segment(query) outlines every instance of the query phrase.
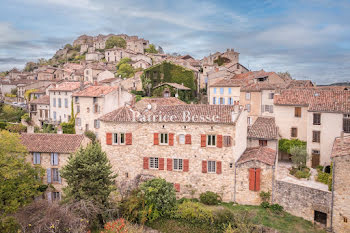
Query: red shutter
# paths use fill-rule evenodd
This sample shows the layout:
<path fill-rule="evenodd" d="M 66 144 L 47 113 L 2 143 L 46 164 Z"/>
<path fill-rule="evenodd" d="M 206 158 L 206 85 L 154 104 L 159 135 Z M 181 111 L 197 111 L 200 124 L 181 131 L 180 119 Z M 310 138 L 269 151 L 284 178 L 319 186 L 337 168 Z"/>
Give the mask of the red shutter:
<path fill-rule="evenodd" d="M 143 169 L 149 169 L 149 158 L 148 157 L 144 157 L 143 160 Z"/>
<path fill-rule="evenodd" d="M 179 183 L 175 183 L 174 186 L 174 190 L 175 188 L 176 192 L 180 192 L 180 184 Z"/>
<path fill-rule="evenodd" d="M 259 168 L 257 168 L 255 172 L 256 172 L 255 177 L 255 191 L 259 191 L 260 189 L 260 181 L 261 169 Z"/>
<path fill-rule="evenodd" d="M 171 158 L 167 158 L 167 169 L 168 171 L 172 171 L 172 159 Z"/>
<path fill-rule="evenodd" d="M 222 162 L 221 161 L 217 161 L 216 164 L 216 172 L 217 174 L 221 174 L 222 172 Z"/>
<path fill-rule="evenodd" d="M 184 172 L 188 172 L 189 170 L 189 159 L 184 159 L 183 162 L 184 162 L 183 169 Z"/>
<path fill-rule="evenodd" d="M 106 144 L 108 145 L 112 145 L 112 133 L 106 133 Z"/>
<path fill-rule="evenodd" d="M 159 158 L 159 170 L 164 170 L 164 158 Z"/>
<path fill-rule="evenodd" d="M 201 136 L 201 147 L 206 147 L 206 136 L 207 135 L 203 134 Z"/>
<path fill-rule="evenodd" d="M 185 144 L 191 144 L 191 135 L 190 134 L 186 134 L 185 137 Z"/>
<path fill-rule="evenodd" d="M 174 133 L 169 133 L 169 145 L 172 146 L 174 145 Z"/>
<path fill-rule="evenodd" d="M 202 173 L 207 173 L 207 161 L 203 160 L 202 163 Z"/>
<path fill-rule="evenodd" d="M 132 133 L 126 133 L 126 145 L 132 145 Z"/>
<path fill-rule="evenodd" d="M 217 146 L 218 148 L 222 148 L 223 142 L 223 136 L 221 135 L 217 135 Z"/>
<path fill-rule="evenodd" d="M 159 133 L 154 133 L 154 145 L 159 145 Z"/>
<path fill-rule="evenodd" d="M 255 191 L 255 170 L 254 168 L 250 168 L 249 171 L 249 190 L 254 191 Z"/>

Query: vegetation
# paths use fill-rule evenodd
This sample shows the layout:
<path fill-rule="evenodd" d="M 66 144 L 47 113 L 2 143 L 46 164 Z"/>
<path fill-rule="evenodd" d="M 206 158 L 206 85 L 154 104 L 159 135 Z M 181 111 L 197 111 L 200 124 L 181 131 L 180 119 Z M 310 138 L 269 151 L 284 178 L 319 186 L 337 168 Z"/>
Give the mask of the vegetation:
<path fill-rule="evenodd" d="M 15 133 L 21 133 L 26 132 L 27 128 L 26 126 L 21 124 L 21 123 L 17 124 L 6 124 L 8 125 L 4 128 L 10 132 Z"/>
<path fill-rule="evenodd" d="M 206 192 L 201 194 L 200 195 L 200 202 L 207 205 L 217 205 L 220 201 L 221 199 L 219 195 L 213 192 L 209 191 Z"/>
<path fill-rule="evenodd" d="M 289 154 L 291 154 L 290 149 L 294 147 L 301 147 L 306 146 L 306 142 L 298 139 L 290 139 L 292 140 L 286 139 L 280 139 L 279 142 L 279 151 L 285 152 Z"/>
<path fill-rule="evenodd" d="M 149 48 L 143 50 L 147 53 L 152 53 L 157 54 L 158 52 L 158 51 L 155 46 L 154 44 L 150 44 L 149 47 Z"/>
<path fill-rule="evenodd" d="M 219 56 L 215 61 L 214 59 L 214 63 L 219 64 L 217 65 L 221 66 L 225 64 L 230 62 L 230 59 L 223 57 Z"/>
<path fill-rule="evenodd" d="M 39 189 L 42 184 L 40 179 L 34 179 L 43 176 L 44 172 L 40 167 L 32 167 L 26 160 L 27 150 L 21 143 L 18 134 L 12 133 L 2 130 L 0 133 L 0 180 L 1 178 L 0 187 L 0 232 L 10 232 L 16 225 L 13 218 L 9 216 L 17 211 L 20 207 L 24 206 L 32 201 L 34 197 L 39 195 L 42 193 Z"/>
<path fill-rule="evenodd" d="M 11 90 L 11 94 L 15 96 L 17 96 L 17 88 L 12 88 Z"/>
<path fill-rule="evenodd" d="M 290 153 L 292 156 L 291 158 L 294 165 L 295 166 L 300 170 L 301 170 L 306 167 L 306 163 L 309 157 L 306 148 L 306 146 L 295 146 L 291 148 L 290 149 Z"/>
<path fill-rule="evenodd" d="M 310 169 L 307 167 L 303 167 L 301 170 L 298 168 L 293 167 L 290 171 L 290 174 L 294 176 L 299 179 L 304 178 L 309 178 L 311 176 Z"/>
<path fill-rule="evenodd" d="M 12 107 L 11 105 L 4 104 L 0 110 L 0 121 L 5 122 L 19 122 L 21 121 L 21 117 L 25 114 L 25 111 L 23 109 L 19 108 Z"/>
<path fill-rule="evenodd" d="M 269 204 L 271 195 L 270 191 L 264 192 L 265 191 L 261 191 L 259 194 L 260 198 L 261 198 L 262 202 L 268 202 Z"/>
<path fill-rule="evenodd" d="M 318 167 L 317 170 L 318 173 L 316 179 L 317 181 L 328 185 L 328 190 L 331 191 L 332 189 L 332 176 L 333 168 L 333 164 L 331 164 L 330 173 L 324 172 L 322 171 L 323 167 Z"/>
<path fill-rule="evenodd" d="M 181 204 L 176 209 L 173 217 L 177 219 L 181 219 L 191 223 L 196 223 L 200 224 L 201 223 L 206 223 L 211 224 L 215 221 L 214 220 L 213 212 L 201 203 L 194 202 L 188 201 L 186 201 Z"/>
<path fill-rule="evenodd" d="M 112 36 L 108 38 L 106 42 L 105 49 L 110 49 L 116 46 L 116 47 L 123 48 L 125 49 L 126 47 L 126 42 L 123 38 L 116 36 Z"/>
<path fill-rule="evenodd" d="M 116 75 L 119 76 L 121 76 L 123 78 L 128 78 L 132 77 L 135 73 L 135 71 L 133 67 L 128 63 L 131 62 L 131 59 L 126 57 L 124 58 L 122 58 L 116 66 L 117 67 L 117 71 Z"/>
<path fill-rule="evenodd" d="M 28 113 L 24 113 L 26 114 L 22 115 L 21 120 L 23 120 L 28 123 L 32 120 L 31 119 Z"/>
<path fill-rule="evenodd" d="M 88 130 L 84 132 L 84 135 L 91 140 L 91 141 L 93 144 L 96 140 L 96 135 L 93 131 L 89 130 Z"/>
<path fill-rule="evenodd" d="M 73 99 L 72 98 L 71 105 L 71 120 L 70 118 L 69 122 L 63 122 L 60 124 L 62 128 L 63 133 L 66 134 L 75 134 L 76 130 L 75 132 L 75 119 L 73 103 Z"/>

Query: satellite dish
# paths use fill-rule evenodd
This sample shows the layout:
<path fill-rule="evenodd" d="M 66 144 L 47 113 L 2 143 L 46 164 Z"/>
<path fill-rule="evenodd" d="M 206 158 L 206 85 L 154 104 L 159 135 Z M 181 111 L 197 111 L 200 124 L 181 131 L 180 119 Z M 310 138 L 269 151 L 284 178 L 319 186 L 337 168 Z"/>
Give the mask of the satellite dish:
<path fill-rule="evenodd" d="M 148 104 L 147 107 L 148 110 L 151 110 L 152 106 L 151 104 Z"/>

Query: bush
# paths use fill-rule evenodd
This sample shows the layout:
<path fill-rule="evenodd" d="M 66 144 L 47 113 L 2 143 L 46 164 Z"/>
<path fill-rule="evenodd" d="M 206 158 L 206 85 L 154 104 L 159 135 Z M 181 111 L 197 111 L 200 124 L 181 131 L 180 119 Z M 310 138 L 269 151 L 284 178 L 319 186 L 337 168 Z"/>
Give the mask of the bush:
<path fill-rule="evenodd" d="M 0 129 L 5 129 L 6 128 L 7 124 L 6 122 L 0 122 Z"/>
<path fill-rule="evenodd" d="M 262 201 L 263 202 L 269 202 L 270 200 L 271 194 L 268 190 L 268 192 L 261 191 L 259 194 Z"/>
<path fill-rule="evenodd" d="M 300 170 L 297 168 L 293 168 L 290 170 L 290 174 L 294 176 L 299 179 L 304 178 L 309 178 L 311 174 L 309 168 L 306 167 L 301 170 Z"/>
<path fill-rule="evenodd" d="M 27 128 L 27 127 L 21 124 L 9 124 L 6 126 L 6 130 L 7 130 L 14 133 L 21 133 L 26 132 Z"/>
<path fill-rule="evenodd" d="M 107 222 L 104 226 L 104 231 L 101 231 L 101 233 L 143 233 L 144 231 L 143 226 L 140 226 L 134 225 L 127 221 L 121 218 L 111 222 Z"/>
<path fill-rule="evenodd" d="M 219 209 L 216 211 L 214 211 L 214 222 L 217 226 L 221 228 L 226 226 L 230 223 L 234 222 L 235 221 L 235 217 L 234 213 L 230 210 L 225 208 L 226 209 Z"/>
<path fill-rule="evenodd" d="M 28 123 L 32 120 L 31 119 L 28 113 L 24 113 L 26 114 L 22 115 L 21 119 Z"/>
<path fill-rule="evenodd" d="M 317 179 L 316 179 L 317 181 L 328 185 L 328 184 L 330 173 L 326 173 L 321 171 L 318 171 Z"/>
<path fill-rule="evenodd" d="M 75 125 L 69 122 L 68 123 L 64 122 L 62 123 L 61 124 L 63 133 L 66 134 L 75 134 Z"/>
<path fill-rule="evenodd" d="M 282 212 L 283 210 L 283 206 L 282 206 L 278 204 L 272 204 L 271 206 L 270 204 L 270 209 L 275 212 Z"/>
<path fill-rule="evenodd" d="M 201 194 L 200 197 L 200 202 L 204 204 L 211 205 L 216 205 L 218 204 L 220 200 L 220 196 L 217 194 L 213 192 L 209 191 L 206 192 Z"/>
<path fill-rule="evenodd" d="M 207 223 L 212 224 L 214 221 L 214 217 L 212 211 L 207 208 L 207 207 L 200 203 L 197 203 L 187 201 L 179 205 L 174 214 L 174 218 L 185 220 L 192 223 Z"/>
<path fill-rule="evenodd" d="M 95 142 L 96 138 L 96 134 L 93 132 L 89 130 L 88 130 L 84 132 L 84 135 L 88 138 L 93 142 Z"/>
<path fill-rule="evenodd" d="M 263 208 L 265 208 L 265 209 L 270 207 L 270 206 L 269 202 L 264 202 L 266 201 L 263 202 L 259 205 Z"/>

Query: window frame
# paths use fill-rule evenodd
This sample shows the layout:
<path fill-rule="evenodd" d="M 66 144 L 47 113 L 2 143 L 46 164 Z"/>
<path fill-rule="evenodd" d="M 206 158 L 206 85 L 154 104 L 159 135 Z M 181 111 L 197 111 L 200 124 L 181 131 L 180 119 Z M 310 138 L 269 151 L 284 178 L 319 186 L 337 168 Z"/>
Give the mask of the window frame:
<path fill-rule="evenodd" d="M 51 179 L 52 183 L 59 183 L 60 179 L 59 169 L 57 168 L 51 168 Z M 57 180 L 54 179 L 57 178 Z M 58 172 L 53 172 L 56 171 Z M 55 176 L 56 175 L 58 176 Z"/>
<path fill-rule="evenodd" d="M 291 127 L 291 137 L 293 138 L 297 138 L 298 136 L 298 128 L 296 127 Z M 295 130 L 295 134 L 293 134 L 293 130 Z M 294 135 L 296 136 L 293 136 Z"/>
<path fill-rule="evenodd" d="M 34 152 L 33 155 L 33 164 L 36 165 L 40 165 L 41 163 L 41 153 L 39 152 Z M 36 157 L 37 156 L 39 156 L 39 163 L 37 162 L 38 160 Z"/>
<path fill-rule="evenodd" d="M 159 145 L 169 145 L 169 134 L 167 133 L 159 133 L 159 137 L 160 137 L 159 141 Z"/>
<path fill-rule="evenodd" d="M 207 163 L 207 173 L 216 173 L 216 161 L 210 160 L 208 160 Z"/>
<path fill-rule="evenodd" d="M 173 170 L 176 171 L 183 171 L 183 167 L 184 163 L 183 164 L 183 159 L 175 158 L 173 160 Z"/>
<path fill-rule="evenodd" d="M 179 134 L 179 143 L 180 145 L 184 145 L 186 142 L 186 135 L 184 134 Z"/>
<path fill-rule="evenodd" d="M 266 147 L 268 142 L 267 140 L 259 140 L 259 146 L 264 147 Z"/>
<path fill-rule="evenodd" d="M 321 113 L 313 113 L 313 125 L 321 125 Z M 318 116 L 318 119 L 314 117 L 317 116 Z M 315 121 L 318 120 L 317 122 Z"/>
<path fill-rule="evenodd" d="M 302 114 L 302 108 L 300 107 L 295 107 L 294 110 L 294 117 L 301 118 Z M 298 112 L 297 110 L 298 108 Z"/>
<path fill-rule="evenodd" d="M 217 135 L 213 134 L 208 134 L 206 139 L 206 143 L 207 147 L 216 147 L 217 143 Z M 210 141 L 210 145 L 209 143 Z"/>
<path fill-rule="evenodd" d="M 317 130 L 313 130 L 312 133 L 312 142 L 315 143 L 320 143 L 321 137 L 321 131 Z"/>
<path fill-rule="evenodd" d="M 246 92 L 245 95 L 245 99 L 247 100 L 251 100 L 251 93 L 250 92 Z"/>
<path fill-rule="evenodd" d="M 159 158 L 157 157 L 149 157 L 149 168 L 152 169 L 159 169 Z M 153 167 L 152 165 L 153 163 Z"/>

